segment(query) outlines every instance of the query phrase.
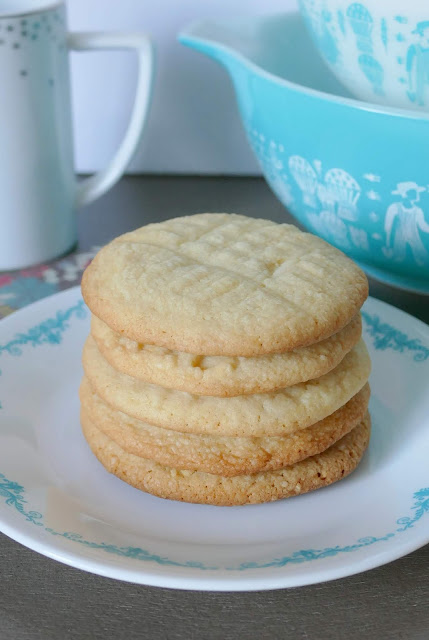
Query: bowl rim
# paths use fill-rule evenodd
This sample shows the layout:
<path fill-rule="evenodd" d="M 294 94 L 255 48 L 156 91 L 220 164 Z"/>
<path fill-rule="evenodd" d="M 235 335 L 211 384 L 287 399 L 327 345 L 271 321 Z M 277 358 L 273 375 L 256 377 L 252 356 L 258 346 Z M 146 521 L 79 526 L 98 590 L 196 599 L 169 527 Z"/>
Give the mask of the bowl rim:
<path fill-rule="evenodd" d="M 212 38 L 199 36 L 194 33 L 203 26 L 212 25 L 225 26 L 249 22 L 249 16 L 227 20 L 217 19 L 198 19 L 193 21 L 186 27 L 179 32 L 177 38 L 180 43 L 189 46 L 199 43 L 203 47 L 211 44 L 218 52 L 222 52 L 230 58 L 238 60 L 246 67 L 275 84 L 286 87 L 298 93 L 303 93 L 313 98 L 350 107 L 358 111 L 405 118 L 412 120 L 425 120 L 429 122 L 429 112 L 420 111 L 368 102 L 351 97 L 346 97 L 312 88 L 280 77 L 262 67 L 248 58 L 242 53 L 225 44 L 220 43 Z M 299 15 L 300 19 L 304 22 L 299 11 L 269 13 L 262 16 L 252 16 L 250 19 L 256 22 L 260 22 L 280 16 L 294 16 Z M 223 63 L 222 58 L 218 62 Z"/>

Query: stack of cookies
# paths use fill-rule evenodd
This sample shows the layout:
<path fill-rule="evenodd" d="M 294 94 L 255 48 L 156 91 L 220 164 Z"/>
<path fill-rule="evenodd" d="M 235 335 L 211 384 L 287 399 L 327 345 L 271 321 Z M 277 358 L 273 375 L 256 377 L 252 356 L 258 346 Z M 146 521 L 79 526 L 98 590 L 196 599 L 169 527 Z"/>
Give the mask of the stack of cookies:
<path fill-rule="evenodd" d="M 368 410 L 370 360 L 361 336 L 360 308 L 367 296 L 367 279 L 360 269 L 344 255 L 320 239 L 293 226 L 231 214 L 202 214 L 151 224 L 117 238 L 100 251 L 84 274 L 82 285 L 83 296 L 92 313 L 91 333 L 84 347 L 83 361 L 85 374 L 80 390 L 82 429 L 93 452 L 108 471 L 141 490 L 169 499 L 220 505 L 236 505 L 265 502 L 300 494 L 338 481 L 356 468 L 368 444 L 370 431 Z"/>

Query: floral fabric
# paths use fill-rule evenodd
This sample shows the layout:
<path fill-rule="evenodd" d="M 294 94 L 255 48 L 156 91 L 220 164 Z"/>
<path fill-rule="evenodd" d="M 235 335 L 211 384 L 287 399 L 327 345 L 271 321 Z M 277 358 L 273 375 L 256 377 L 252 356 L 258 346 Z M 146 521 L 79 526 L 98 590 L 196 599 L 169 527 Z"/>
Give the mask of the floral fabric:
<path fill-rule="evenodd" d="M 13 272 L 0 272 L 0 318 L 4 317 L 10 313 L 42 298 L 80 283 L 81 277 L 84 270 L 99 249 L 99 247 L 93 247 L 88 251 L 74 253 L 52 263 L 37 266 Z"/>

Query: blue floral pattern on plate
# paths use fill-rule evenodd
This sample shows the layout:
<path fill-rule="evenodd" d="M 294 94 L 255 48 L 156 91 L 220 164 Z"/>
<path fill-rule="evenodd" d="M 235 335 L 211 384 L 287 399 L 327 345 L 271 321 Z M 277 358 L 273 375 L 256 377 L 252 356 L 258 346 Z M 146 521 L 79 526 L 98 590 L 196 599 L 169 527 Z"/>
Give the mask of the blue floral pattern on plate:
<path fill-rule="evenodd" d="M 339 545 L 320 549 L 300 549 L 289 555 L 277 558 L 267 562 L 243 562 L 236 566 L 221 567 L 209 566 L 202 562 L 191 561 L 180 562 L 139 547 L 121 546 L 104 542 L 89 541 L 79 534 L 67 531 L 61 532 L 45 526 L 43 513 L 27 508 L 28 502 L 25 497 L 25 488 L 18 483 L 9 479 L 0 473 L 0 494 L 6 505 L 14 509 L 28 522 L 43 529 L 49 534 L 60 537 L 89 548 L 132 559 L 164 565 L 212 571 L 226 569 L 232 571 L 244 571 L 250 569 L 278 568 L 290 564 L 300 564 L 356 551 L 364 547 L 390 540 L 411 528 L 429 512 L 429 487 L 420 489 L 413 494 L 412 516 L 402 516 L 396 520 L 396 529 L 381 536 L 370 536 L 358 539 L 344 546 Z M 57 345 L 61 343 L 64 332 L 69 328 L 71 319 L 84 319 L 87 315 L 87 310 L 82 299 L 65 310 L 57 312 L 55 316 L 16 336 L 4 345 L 0 345 L 0 354 L 7 353 L 12 356 L 20 356 L 24 346 L 36 347 L 45 344 Z M 414 359 L 417 363 L 428 359 L 429 351 L 419 340 L 410 338 L 404 333 L 381 321 L 379 316 L 362 312 L 368 334 L 373 337 L 375 348 L 383 350 L 390 349 L 400 352 L 407 350 L 415 352 Z"/>
<path fill-rule="evenodd" d="M 376 315 L 372 315 L 362 310 L 362 315 L 364 319 L 366 327 L 366 333 L 373 338 L 373 344 L 376 350 L 381 350 L 392 349 L 402 353 L 408 350 L 414 353 L 413 361 L 420 362 L 429 359 L 429 348 L 422 344 L 420 340 L 415 338 L 410 338 L 403 332 L 396 329 L 389 324 L 384 322 Z"/>
<path fill-rule="evenodd" d="M 69 327 L 69 322 L 73 316 L 82 319 L 87 317 L 88 312 L 83 300 L 79 300 L 76 304 L 64 311 L 58 311 L 55 317 L 48 319 L 32 328 L 26 333 L 16 335 L 12 340 L 5 344 L 0 346 L 0 355 L 5 352 L 15 356 L 21 356 L 23 346 L 29 346 L 36 347 L 47 343 L 53 345 L 57 345 L 61 343 L 63 334 Z"/>
<path fill-rule="evenodd" d="M 415 513 L 411 516 L 405 516 L 398 519 L 395 524 L 402 525 L 394 531 L 379 537 L 373 536 L 362 538 L 349 545 L 329 547 L 322 549 L 311 549 L 299 550 L 290 555 L 275 559 L 266 563 L 248 562 L 226 568 L 233 571 L 243 571 L 249 569 L 261 569 L 271 567 L 282 567 L 288 564 L 295 564 L 322 559 L 344 553 L 354 552 L 364 547 L 388 540 L 412 527 L 425 515 L 429 513 L 429 488 L 423 488 L 413 494 L 414 503 L 411 508 Z M 95 542 L 86 540 L 80 534 L 69 532 L 58 532 L 48 527 L 44 527 L 47 532 L 55 536 L 60 536 L 66 539 L 93 549 L 97 549 L 108 553 L 141 561 L 154 562 L 160 565 L 165 565 L 198 569 L 203 570 L 218 570 L 222 567 L 208 566 L 201 562 L 189 561 L 184 563 L 160 556 L 140 547 L 120 546 L 103 542 Z M 0 474 L 0 496 L 4 498 L 7 505 L 13 507 L 28 521 L 37 526 L 43 526 L 43 515 L 35 511 L 26 511 L 25 489 L 17 483 L 9 480 L 2 474 Z"/>

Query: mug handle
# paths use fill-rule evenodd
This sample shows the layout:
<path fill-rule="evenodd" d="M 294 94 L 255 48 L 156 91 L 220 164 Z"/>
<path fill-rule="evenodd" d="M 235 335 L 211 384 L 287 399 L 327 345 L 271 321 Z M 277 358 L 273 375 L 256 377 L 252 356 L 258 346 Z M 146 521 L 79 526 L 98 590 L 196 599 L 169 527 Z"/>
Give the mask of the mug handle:
<path fill-rule="evenodd" d="M 85 33 L 71 32 L 68 36 L 68 46 L 70 50 L 81 51 L 111 49 L 131 49 L 136 51 L 138 58 L 138 72 L 137 85 L 133 108 L 128 126 L 123 139 L 115 154 L 106 167 L 93 175 L 77 183 L 76 207 L 84 206 L 101 196 L 118 181 L 124 172 L 140 140 L 147 117 L 151 94 L 154 62 L 154 54 L 152 44 L 148 37 L 137 33 L 107 33 L 89 32 Z"/>

